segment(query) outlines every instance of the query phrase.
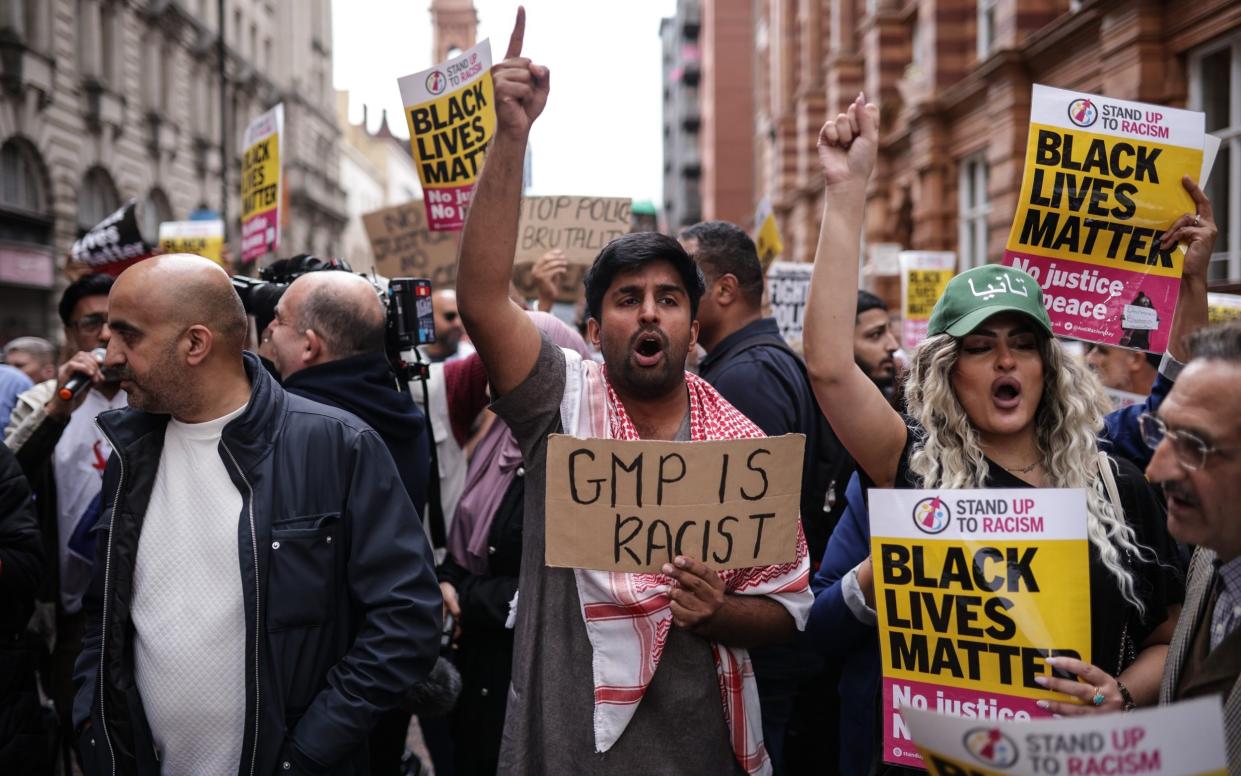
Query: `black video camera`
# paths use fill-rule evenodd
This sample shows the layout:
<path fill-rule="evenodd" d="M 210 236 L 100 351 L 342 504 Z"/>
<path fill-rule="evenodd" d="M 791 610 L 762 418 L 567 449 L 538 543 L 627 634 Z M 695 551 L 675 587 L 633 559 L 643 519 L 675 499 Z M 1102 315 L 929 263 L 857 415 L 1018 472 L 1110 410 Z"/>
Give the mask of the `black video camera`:
<path fill-rule="evenodd" d="M 258 279 L 241 275 L 232 275 L 232 284 L 239 296 L 247 313 L 255 318 L 257 332 L 260 338 L 275 316 L 275 308 L 284 292 L 293 281 L 302 275 L 316 271 L 333 270 L 353 272 L 351 265 L 345 259 L 332 259 L 324 260 L 310 254 L 300 254 L 291 258 L 279 260 L 260 270 Z"/>

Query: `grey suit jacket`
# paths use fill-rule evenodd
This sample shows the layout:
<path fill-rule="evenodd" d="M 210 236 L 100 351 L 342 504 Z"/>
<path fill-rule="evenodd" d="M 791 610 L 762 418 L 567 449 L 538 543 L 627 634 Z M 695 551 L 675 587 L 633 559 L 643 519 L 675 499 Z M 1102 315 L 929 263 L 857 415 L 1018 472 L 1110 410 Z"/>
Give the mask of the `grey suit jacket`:
<path fill-rule="evenodd" d="M 1189 566 L 1184 604 L 1169 648 L 1160 693 L 1160 704 L 1173 703 L 1193 636 L 1202 618 L 1211 616 L 1211 612 L 1204 611 L 1214 571 L 1215 552 L 1200 547 L 1195 552 Z M 1240 676 L 1224 702 L 1224 723 L 1229 776 L 1241 776 L 1241 678 Z"/>

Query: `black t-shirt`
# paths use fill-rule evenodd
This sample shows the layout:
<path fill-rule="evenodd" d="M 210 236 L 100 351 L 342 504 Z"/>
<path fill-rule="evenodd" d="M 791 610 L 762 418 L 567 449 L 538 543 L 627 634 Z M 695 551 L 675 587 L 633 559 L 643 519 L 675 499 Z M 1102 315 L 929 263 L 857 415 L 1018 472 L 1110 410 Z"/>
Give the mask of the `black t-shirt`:
<path fill-rule="evenodd" d="M 1168 617 L 1168 608 L 1184 601 L 1184 570 L 1174 543 L 1167 531 L 1165 512 L 1143 475 L 1131 462 L 1122 458 L 1111 458 L 1126 523 L 1134 530 L 1137 544 L 1147 550 L 1142 558 L 1122 552 L 1123 561 L 1133 577 L 1137 597 L 1144 603 L 1145 613 L 1141 617 L 1134 606 L 1123 596 L 1116 578 L 1102 563 L 1092 542 L 1089 546 L 1092 626 L 1090 662 L 1113 676 L 1130 663 L 1149 634 Z M 906 418 L 908 432 L 894 481 L 897 488 L 922 488 L 920 478 L 909 468 L 910 458 L 923 432 L 916 422 Z M 1034 487 L 987 458 L 989 469 L 985 488 L 1026 488 Z M 864 489 L 875 486 L 863 471 L 860 475 Z M 1082 616 L 1074 612 L 1064 612 L 1065 617 Z M 1122 660 L 1122 648 L 1129 653 Z"/>

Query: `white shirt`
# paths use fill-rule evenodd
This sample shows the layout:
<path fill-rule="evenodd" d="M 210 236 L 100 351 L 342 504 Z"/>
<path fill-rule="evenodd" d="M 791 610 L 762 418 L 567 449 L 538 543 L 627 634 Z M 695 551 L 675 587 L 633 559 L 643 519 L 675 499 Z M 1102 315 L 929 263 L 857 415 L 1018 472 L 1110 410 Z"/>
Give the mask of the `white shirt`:
<path fill-rule="evenodd" d="M 64 610 L 71 614 L 80 611 L 82 598 L 90 582 L 93 553 L 89 551 L 90 534 L 88 529 L 96 522 L 101 511 L 102 476 L 112 449 L 108 441 L 96 424 L 96 418 L 101 412 L 127 406 L 127 394 L 120 389 L 110 401 L 97 390 L 91 390 L 73 413 L 53 452 L 53 468 L 57 495 L 60 598 Z"/>
<path fill-rule="evenodd" d="M 245 405 L 223 417 L 196 425 L 170 420 L 159 465 L 141 532 L 134 573 L 132 618 L 136 633 L 134 647 L 136 681 L 165 774 L 235 774 L 240 764 L 246 704 L 245 659 L 246 626 L 238 544 L 243 533 L 249 542 L 249 525 L 241 526 L 242 495 L 230 478 L 218 446 L 224 426 L 244 411 Z"/>

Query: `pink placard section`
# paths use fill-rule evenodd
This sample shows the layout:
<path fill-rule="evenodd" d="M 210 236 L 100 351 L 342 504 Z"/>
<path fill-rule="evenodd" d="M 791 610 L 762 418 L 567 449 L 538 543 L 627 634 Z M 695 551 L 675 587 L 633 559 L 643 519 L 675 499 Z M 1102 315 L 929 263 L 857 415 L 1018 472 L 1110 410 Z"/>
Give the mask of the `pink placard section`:
<path fill-rule="evenodd" d="M 884 678 L 882 695 L 884 726 L 884 762 L 916 768 L 923 767 L 922 760 L 900 715 L 900 709 L 909 706 L 967 718 L 986 720 L 1016 720 L 1051 717 L 1050 713 L 1037 707 L 1035 699 L 977 690 L 960 689 L 955 687 L 889 678 Z"/>
<path fill-rule="evenodd" d="M 242 225 L 242 258 L 243 262 L 249 262 L 271 251 L 275 251 L 279 212 L 279 208 L 272 209 L 255 215 Z"/>
<path fill-rule="evenodd" d="M 460 231 L 463 227 L 477 181 L 459 186 L 424 188 L 424 201 L 429 229 L 433 231 Z"/>
<path fill-rule="evenodd" d="M 1160 353 L 1166 350 L 1180 283 L 1179 279 L 1144 273 L 1010 251 L 1006 251 L 1003 264 L 1024 270 L 1033 276 L 1042 289 L 1044 305 L 1050 317 L 1055 335 L 1104 344 Z M 1126 329 L 1126 322 L 1134 326 Z"/>

